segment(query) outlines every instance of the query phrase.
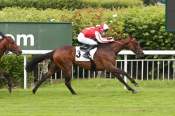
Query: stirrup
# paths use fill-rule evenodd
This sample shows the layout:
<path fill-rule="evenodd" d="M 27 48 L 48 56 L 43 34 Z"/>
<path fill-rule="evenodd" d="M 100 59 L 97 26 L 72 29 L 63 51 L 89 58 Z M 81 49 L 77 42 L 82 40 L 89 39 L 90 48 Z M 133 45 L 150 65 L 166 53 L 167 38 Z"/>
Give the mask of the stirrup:
<path fill-rule="evenodd" d="M 84 51 L 85 52 L 86 52 L 89 46 L 85 45 L 81 45 L 83 46 L 80 46 L 80 50 Z"/>
<path fill-rule="evenodd" d="M 90 56 L 89 52 L 85 52 L 87 53 L 83 54 L 84 59 L 85 58 L 90 59 Z"/>

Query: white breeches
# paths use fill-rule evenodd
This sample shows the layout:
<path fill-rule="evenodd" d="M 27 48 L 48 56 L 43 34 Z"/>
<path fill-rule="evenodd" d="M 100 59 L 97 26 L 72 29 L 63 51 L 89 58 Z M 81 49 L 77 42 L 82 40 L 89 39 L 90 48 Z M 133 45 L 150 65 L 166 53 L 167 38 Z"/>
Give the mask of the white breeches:
<path fill-rule="evenodd" d="M 80 33 L 78 36 L 78 41 L 81 43 L 91 45 L 97 45 L 98 44 L 95 40 L 88 38 L 85 37 L 83 33 Z"/>

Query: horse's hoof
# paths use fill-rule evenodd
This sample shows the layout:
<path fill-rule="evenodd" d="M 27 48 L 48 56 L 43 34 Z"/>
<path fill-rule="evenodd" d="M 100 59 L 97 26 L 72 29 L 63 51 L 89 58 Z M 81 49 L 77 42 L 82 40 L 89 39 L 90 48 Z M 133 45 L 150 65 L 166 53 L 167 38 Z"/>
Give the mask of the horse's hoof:
<path fill-rule="evenodd" d="M 33 88 L 32 93 L 35 94 L 36 92 L 35 88 L 34 90 Z"/>
<path fill-rule="evenodd" d="M 9 93 L 11 94 L 12 92 L 12 88 L 8 88 Z"/>
<path fill-rule="evenodd" d="M 12 92 L 12 90 L 9 90 L 10 95 Z"/>
<path fill-rule="evenodd" d="M 138 83 L 134 83 L 135 87 L 139 87 L 139 84 Z"/>
<path fill-rule="evenodd" d="M 77 93 L 72 93 L 72 95 L 77 95 Z"/>
<path fill-rule="evenodd" d="M 136 94 L 140 91 L 135 90 L 132 91 L 133 94 Z"/>

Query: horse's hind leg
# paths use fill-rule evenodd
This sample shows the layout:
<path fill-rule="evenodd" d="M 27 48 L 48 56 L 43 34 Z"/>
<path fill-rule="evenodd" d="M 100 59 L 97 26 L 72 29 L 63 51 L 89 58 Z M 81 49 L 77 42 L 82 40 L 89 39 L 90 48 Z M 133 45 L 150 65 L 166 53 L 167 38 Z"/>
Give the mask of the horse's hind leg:
<path fill-rule="evenodd" d="M 35 68 L 34 71 L 33 75 L 34 77 L 34 82 L 33 80 L 34 84 L 35 85 L 39 79 L 38 78 L 38 68 Z"/>
<path fill-rule="evenodd" d="M 49 68 L 47 73 L 42 76 L 42 77 L 36 84 L 32 91 L 33 93 L 34 94 L 35 94 L 37 90 L 40 86 L 40 85 L 54 74 L 56 70 L 56 65 L 52 63 Z"/>
<path fill-rule="evenodd" d="M 76 95 L 76 93 L 73 89 L 71 85 L 71 76 L 66 76 L 65 79 L 65 84 L 69 90 L 73 95 Z"/>
<path fill-rule="evenodd" d="M 65 78 L 65 84 L 66 86 L 73 95 L 76 95 L 76 93 L 72 87 L 71 85 L 72 71 L 72 65 L 70 62 L 68 66 L 67 64 L 63 69 L 63 71 Z"/>
<path fill-rule="evenodd" d="M 33 93 L 34 94 L 35 94 L 37 90 L 42 83 L 47 80 L 48 76 L 48 73 L 47 73 L 43 75 L 41 79 L 37 82 L 36 82 L 35 86 L 32 91 Z"/>

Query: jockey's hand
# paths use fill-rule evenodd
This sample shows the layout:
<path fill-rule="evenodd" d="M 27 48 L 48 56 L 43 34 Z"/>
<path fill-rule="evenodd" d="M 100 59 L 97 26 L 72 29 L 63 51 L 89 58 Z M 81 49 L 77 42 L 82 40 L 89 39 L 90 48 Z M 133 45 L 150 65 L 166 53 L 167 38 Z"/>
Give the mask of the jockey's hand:
<path fill-rule="evenodd" d="M 111 37 L 107 37 L 108 40 L 114 39 Z"/>
<path fill-rule="evenodd" d="M 110 42 L 114 41 L 113 37 L 108 37 L 107 40 L 112 41 Z"/>

